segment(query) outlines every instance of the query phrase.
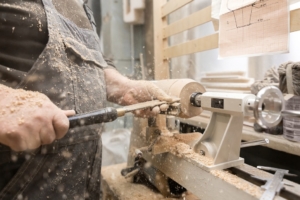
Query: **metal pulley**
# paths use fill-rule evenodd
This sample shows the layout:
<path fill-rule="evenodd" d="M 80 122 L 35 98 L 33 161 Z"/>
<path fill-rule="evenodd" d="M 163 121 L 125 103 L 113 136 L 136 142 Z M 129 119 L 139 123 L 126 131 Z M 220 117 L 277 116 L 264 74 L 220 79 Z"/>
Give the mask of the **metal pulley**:
<path fill-rule="evenodd" d="M 268 86 L 263 88 L 258 92 L 253 105 L 253 113 L 257 123 L 264 128 L 269 128 L 273 127 L 277 125 L 281 122 L 282 118 L 282 112 L 284 108 L 284 100 L 282 92 L 276 87 L 274 86 Z"/>

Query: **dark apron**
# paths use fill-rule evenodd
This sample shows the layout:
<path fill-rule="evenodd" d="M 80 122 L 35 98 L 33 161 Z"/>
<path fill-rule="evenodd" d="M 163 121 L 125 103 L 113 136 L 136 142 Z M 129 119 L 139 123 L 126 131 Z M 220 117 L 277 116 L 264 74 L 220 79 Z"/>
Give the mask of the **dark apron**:
<path fill-rule="evenodd" d="M 17 172 L 10 180 L 0 192 L 0 199 L 27 199 L 31 200 L 40 199 L 100 199 L 101 145 L 100 134 L 102 127 L 101 125 L 94 125 L 70 130 L 64 138 L 56 141 L 52 144 L 43 146 L 37 151 L 30 153 L 14 153 L 6 146 L 0 144 L 0 179 L 15 168 Z M 97 34 L 92 30 L 78 28 L 75 24 L 57 12 L 57 11 L 50 0 L 43 0 L 45 10 L 48 24 L 49 40 L 47 45 L 32 68 L 27 75 L 17 87 L 29 90 L 38 91 L 47 95 L 56 105 L 62 109 L 74 109 L 78 113 L 86 112 L 104 107 L 106 99 L 106 88 L 103 70 L 107 65 L 100 52 L 100 46 Z M 16 166 L 21 160 L 22 166 Z"/>

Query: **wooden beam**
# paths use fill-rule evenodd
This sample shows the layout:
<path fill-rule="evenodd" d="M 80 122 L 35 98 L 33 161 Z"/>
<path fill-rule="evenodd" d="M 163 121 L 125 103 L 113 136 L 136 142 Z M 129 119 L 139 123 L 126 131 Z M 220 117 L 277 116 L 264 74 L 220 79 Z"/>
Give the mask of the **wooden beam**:
<path fill-rule="evenodd" d="M 180 8 L 189 3 L 193 1 L 194 0 L 170 0 L 165 4 L 163 5 L 161 11 L 162 9 L 162 13 L 161 17 L 164 17 Z M 161 1 L 159 0 L 153 0 L 156 1 Z"/>
<path fill-rule="evenodd" d="M 214 29 L 216 32 L 219 31 L 219 20 L 215 19 L 212 19 L 212 24 L 213 22 Z"/>
<path fill-rule="evenodd" d="M 297 10 L 290 11 L 290 32 L 292 32 L 299 31 L 300 29 L 300 9 L 295 9 Z"/>
<path fill-rule="evenodd" d="M 200 52 L 213 49 L 218 48 L 218 33 L 216 33 L 211 35 L 184 43 L 170 47 L 164 49 L 163 53 L 164 55 L 164 59 L 167 59 L 184 55 Z M 192 15 L 190 15 L 190 16 L 172 24 L 166 27 L 163 32 L 164 36 L 163 35 L 164 38 L 182 31 L 190 29 L 186 27 L 190 27 L 192 28 L 197 23 L 193 22 L 184 21 L 188 19 L 192 21 L 192 20 L 197 19 Z M 290 12 L 290 32 L 300 31 L 300 9 L 297 9 Z M 210 7 L 210 5 L 205 12 L 206 14 L 205 13 L 206 18 L 208 17 L 207 12 Z M 200 14 L 200 11 L 196 13 L 194 14 Z M 202 9 L 204 10 L 200 10 L 203 11 L 206 9 Z M 201 25 L 201 22 L 200 24 L 197 25 Z"/>
<path fill-rule="evenodd" d="M 163 33 L 164 38 L 168 37 L 170 36 L 181 32 L 192 28 L 210 21 L 212 21 L 211 16 L 211 6 L 209 6 L 205 8 L 192 14 L 187 17 L 180 20 L 171 24 L 164 28 Z M 290 32 L 300 31 L 300 9 L 295 9 L 297 10 L 292 10 L 290 13 Z M 217 30 L 218 32 L 218 20 L 214 20 L 213 23 L 216 32 Z"/>
<path fill-rule="evenodd" d="M 145 9 L 145 16 L 144 30 L 145 44 L 145 48 L 144 50 L 145 54 L 143 55 L 144 59 L 145 72 L 146 78 L 145 80 L 154 80 L 154 61 L 153 57 L 154 47 L 155 45 L 153 41 L 154 41 L 153 21 L 154 16 L 153 15 L 153 1 L 145 1 L 146 4 L 145 5 L 147 9 Z"/>
<path fill-rule="evenodd" d="M 209 6 L 188 16 L 169 25 L 163 29 L 163 34 L 164 38 L 174 35 L 181 32 L 192 28 L 197 26 L 208 22 L 211 21 L 211 6 Z"/>
<path fill-rule="evenodd" d="M 164 58 L 167 59 L 180 56 L 204 51 L 213 49 L 218 48 L 218 33 L 216 33 L 211 35 L 194 40 L 184 43 L 177 45 L 164 49 Z"/>
<path fill-rule="evenodd" d="M 169 62 L 163 58 L 163 49 L 167 47 L 168 45 L 167 40 L 163 38 L 163 32 L 162 34 L 163 27 L 167 25 L 166 17 L 162 18 L 161 19 L 162 13 L 161 14 L 162 9 L 162 5 L 165 5 L 167 1 L 165 0 L 153 0 L 153 18 L 154 44 L 154 50 L 153 54 L 154 58 L 154 78 L 157 80 L 164 79 L 168 79 L 170 75 L 169 74 Z"/>

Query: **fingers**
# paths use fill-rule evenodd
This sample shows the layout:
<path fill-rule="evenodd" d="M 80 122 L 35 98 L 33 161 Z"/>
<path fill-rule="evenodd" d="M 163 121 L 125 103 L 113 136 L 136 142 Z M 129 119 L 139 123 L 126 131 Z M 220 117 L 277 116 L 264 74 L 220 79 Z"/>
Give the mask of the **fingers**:
<path fill-rule="evenodd" d="M 56 134 L 56 139 L 61 139 L 67 132 L 69 128 L 69 121 L 65 113 L 60 111 L 55 114 L 52 121 L 53 127 Z"/>
<path fill-rule="evenodd" d="M 18 152 L 21 151 L 33 150 L 36 149 L 42 145 L 46 144 L 50 144 L 56 139 L 60 139 L 65 135 L 68 130 L 69 125 L 69 121 L 64 112 L 59 109 L 55 107 L 57 109 L 51 109 L 55 114 L 52 120 L 49 116 L 45 116 L 42 119 L 41 115 L 37 114 L 29 121 L 17 127 L 21 128 L 15 132 L 5 134 L 5 139 L 2 140 L 4 144 L 10 146 L 11 149 Z M 54 114 L 49 111 L 49 115 L 51 116 Z"/>
<path fill-rule="evenodd" d="M 150 108 L 142 110 L 137 110 L 132 113 L 136 116 L 134 117 L 141 117 L 143 118 L 155 116 L 156 114 L 153 113 L 151 109 L 150 111 Z"/>
<path fill-rule="evenodd" d="M 0 139 L 2 143 L 10 147 L 12 150 L 17 152 L 26 150 L 27 149 L 27 145 L 25 140 L 24 140 L 20 134 L 14 133 L 8 133 L 1 135 L 4 136 Z"/>
<path fill-rule="evenodd" d="M 152 108 L 152 114 L 156 115 L 160 113 L 160 111 L 161 111 L 159 106 L 154 106 L 156 107 Z"/>
<path fill-rule="evenodd" d="M 64 114 L 68 117 L 72 116 L 76 114 L 75 110 L 63 110 Z"/>
<path fill-rule="evenodd" d="M 138 103 L 144 98 L 142 94 L 141 96 L 136 90 L 132 89 L 131 89 L 127 91 L 123 96 L 121 100 L 121 101 L 125 103 L 120 103 L 122 104 L 129 105 Z"/>
<path fill-rule="evenodd" d="M 61 112 L 59 112 L 54 116 L 53 121 L 53 126 L 51 131 L 49 127 L 50 132 L 53 131 L 55 136 L 53 140 L 53 137 L 49 135 L 47 136 L 50 138 L 46 138 L 45 144 L 49 144 L 49 143 L 53 142 L 54 139 L 61 139 L 67 132 L 69 128 L 69 119 L 66 117 L 72 116 L 76 114 L 75 110 L 61 110 Z"/>
<path fill-rule="evenodd" d="M 169 107 L 169 105 L 167 104 L 163 104 L 159 106 L 156 106 L 151 109 L 138 110 L 133 112 L 136 117 L 152 117 L 157 115 L 161 113 L 162 112 L 166 112 Z"/>
<path fill-rule="evenodd" d="M 0 143 L 9 146 L 12 150 L 17 151 L 33 150 L 44 144 L 50 144 L 56 139 L 60 139 L 67 133 L 69 126 L 69 121 L 67 117 L 75 114 L 75 110 L 67 110 L 63 111 L 56 106 L 50 99 L 41 93 L 22 90 L 16 90 L 9 88 L 5 88 L 1 90 L 1 83 L 0 85 L 0 96 L 4 93 L 5 98 L 0 99 L 0 106 L 1 110 L 0 121 Z"/>
<path fill-rule="evenodd" d="M 147 88 L 149 93 L 154 97 L 159 100 L 164 101 L 170 102 L 172 101 L 172 97 L 168 95 L 161 89 L 152 83 L 150 82 L 146 82 Z"/>
<path fill-rule="evenodd" d="M 154 116 L 161 113 L 162 112 L 168 111 L 166 110 L 170 107 L 169 106 L 168 104 L 161 104 L 163 105 L 153 107 L 151 111 L 151 115 Z"/>
<path fill-rule="evenodd" d="M 169 105 L 167 104 L 164 104 L 160 105 L 159 109 L 160 107 L 160 111 L 163 111 L 164 112 L 165 110 L 166 112 L 169 107 Z"/>
<path fill-rule="evenodd" d="M 41 128 L 40 132 L 39 133 L 40 141 L 41 145 L 47 144 L 51 144 L 56 138 L 56 134 L 54 129 L 52 125 L 53 124 L 49 124 Z"/>

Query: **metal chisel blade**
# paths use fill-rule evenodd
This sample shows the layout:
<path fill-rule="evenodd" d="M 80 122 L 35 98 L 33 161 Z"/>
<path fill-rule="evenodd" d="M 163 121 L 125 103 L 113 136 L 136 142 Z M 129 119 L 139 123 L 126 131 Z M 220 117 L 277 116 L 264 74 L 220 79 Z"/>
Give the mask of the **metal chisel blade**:
<path fill-rule="evenodd" d="M 154 108 L 152 107 L 159 106 L 165 104 L 170 104 L 180 101 L 180 99 L 178 98 L 174 99 L 173 98 L 172 102 L 169 102 L 157 100 L 149 101 L 141 103 L 131 105 L 122 107 L 123 108 L 118 108 L 117 110 L 121 109 L 125 111 L 127 114 L 127 112 L 131 112 L 137 110 L 149 108 Z"/>

